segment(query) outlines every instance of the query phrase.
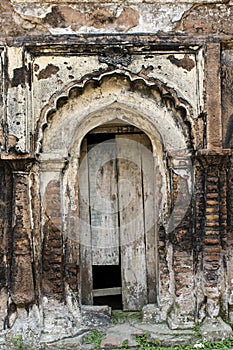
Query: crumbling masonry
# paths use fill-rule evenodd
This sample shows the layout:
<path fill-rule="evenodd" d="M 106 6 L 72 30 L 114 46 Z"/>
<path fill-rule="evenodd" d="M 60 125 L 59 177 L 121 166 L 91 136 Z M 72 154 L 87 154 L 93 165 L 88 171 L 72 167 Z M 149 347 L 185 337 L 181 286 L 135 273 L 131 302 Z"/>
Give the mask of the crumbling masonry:
<path fill-rule="evenodd" d="M 152 303 L 151 322 L 167 322 L 172 329 L 192 327 L 199 322 L 215 321 L 220 328 L 225 326 L 224 320 L 233 324 L 233 162 L 232 154 L 233 110 L 233 2 L 216 0 L 144 1 L 106 1 L 90 2 L 86 0 L 59 1 L 21 0 L 1 0 L 0 9 L 0 211 L 0 326 L 3 333 L 29 327 L 34 336 L 50 339 L 63 332 L 53 321 L 57 313 L 73 318 L 72 328 L 77 328 L 82 319 L 84 310 L 94 310 L 97 298 L 108 295 L 107 287 L 98 282 L 97 267 L 106 271 L 106 266 L 120 276 L 118 284 L 109 286 L 109 295 L 120 295 L 122 310 L 147 310 L 147 305 Z M 110 209 L 99 214 L 106 202 Z M 127 172 L 129 162 L 137 164 Z M 99 198 L 97 188 L 102 193 Z"/>

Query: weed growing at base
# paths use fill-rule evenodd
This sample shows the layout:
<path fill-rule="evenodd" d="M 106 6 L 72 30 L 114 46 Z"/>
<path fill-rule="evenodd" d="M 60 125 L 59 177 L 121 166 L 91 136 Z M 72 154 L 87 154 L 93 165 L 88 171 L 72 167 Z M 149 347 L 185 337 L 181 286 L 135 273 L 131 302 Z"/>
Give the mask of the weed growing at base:
<path fill-rule="evenodd" d="M 85 337 L 85 341 L 90 344 L 94 344 L 95 345 L 94 350 L 96 350 L 100 349 L 100 345 L 102 340 L 104 336 L 104 333 L 100 332 L 96 330 L 91 330 L 93 331 L 90 331 L 88 335 Z"/>

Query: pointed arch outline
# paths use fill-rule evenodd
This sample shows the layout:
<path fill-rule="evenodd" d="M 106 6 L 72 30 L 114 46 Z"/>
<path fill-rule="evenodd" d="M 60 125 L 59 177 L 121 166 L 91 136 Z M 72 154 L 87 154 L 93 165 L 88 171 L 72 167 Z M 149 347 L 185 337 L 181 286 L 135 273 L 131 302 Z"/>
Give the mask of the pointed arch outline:
<path fill-rule="evenodd" d="M 49 124 L 49 121 L 58 110 L 71 99 L 76 98 L 82 94 L 90 83 L 99 86 L 103 83 L 105 79 L 111 78 L 115 76 L 120 77 L 127 80 L 136 91 L 136 83 L 142 83 L 147 88 L 151 90 L 154 89 L 161 95 L 161 102 L 163 105 L 170 104 L 171 108 L 173 109 L 182 116 L 183 125 L 187 126 L 191 148 L 194 148 L 191 144 L 193 138 L 192 134 L 191 125 L 192 123 L 191 118 L 193 114 L 193 110 L 191 105 L 189 102 L 178 96 L 176 91 L 158 79 L 136 74 L 124 69 L 116 69 L 114 70 L 99 71 L 94 74 L 87 74 L 81 79 L 67 84 L 63 90 L 54 94 L 50 97 L 49 102 L 45 105 L 41 111 L 34 137 L 34 149 L 38 155 L 41 151 L 44 131 Z"/>

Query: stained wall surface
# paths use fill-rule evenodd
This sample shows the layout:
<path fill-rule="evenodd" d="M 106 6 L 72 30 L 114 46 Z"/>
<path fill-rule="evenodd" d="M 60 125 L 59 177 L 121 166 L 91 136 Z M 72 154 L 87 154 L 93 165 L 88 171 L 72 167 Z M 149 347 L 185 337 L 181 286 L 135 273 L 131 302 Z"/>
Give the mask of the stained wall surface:
<path fill-rule="evenodd" d="M 106 215 L 98 216 L 98 235 L 96 239 L 91 220 L 102 204 L 113 210 L 116 197 L 118 201 L 117 220 L 117 232 L 124 243 L 120 245 L 122 280 L 121 292 L 126 310 L 145 309 L 148 304 L 154 304 L 151 320 L 168 323 L 170 328 L 187 328 L 210 319 L 225 327 L 222 318 L 233 324 L 232 230 L 233 210 L 232 130 L 233 116 L 232 81 L 233 77 L 232 22 L 233 2 L 213 0 L 149 1 L 131 0 L 127 1 L 49 0 L 1 0 L 0 7 L 0 220 L 0 330 L 14 333 L 23 327 L 30 328 L 38 340 L 49 341 L 75 332 L 83 321 L 82 305 L 94 305 L 94 298 L 99 292 L 93 291 L 93 264 L 98 265 L 99 258 L 93 258 L 94 244 L 104 238 L 113 242 L 112 236 L 106 232 Z M 110 140 L 113 136 L 111 159 L 105 157 L 110 148 L 102 148 L 92 162 L 103 159 L 96 176 L 91 177 L 89 150 L 95 145 Z M 62 335 L 57 325 L 57 314 L 63 315 L 64 325 L 72 318 L 74 327 L 66 326 Z M 153 181 L 145 188 L 148 168 Z M 97 189 L 93 201 L 89 197 L 94 185 Z M 135 213 L 131 200 L 141 204 Z M 132 197 L 124 181 L 133 186 Z M 119 189 L 114 192 L 112 188 L 115 180 Z M 131 175 L 124 170 L 132 164 Z M 123 144 L 124 137 L 134 142 Z M 112 175 L 117 168 L 117 179 Z M 127 159 L 124 163 L 115 159 Z"/>

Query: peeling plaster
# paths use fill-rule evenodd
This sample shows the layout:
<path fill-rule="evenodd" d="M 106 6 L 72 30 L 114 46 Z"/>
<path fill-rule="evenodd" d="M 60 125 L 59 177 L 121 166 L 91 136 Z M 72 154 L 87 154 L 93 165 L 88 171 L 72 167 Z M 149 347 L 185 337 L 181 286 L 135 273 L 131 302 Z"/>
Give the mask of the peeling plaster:
<path fill-rule="evenodd" d="M 38 79 L 39 80 L 43 79 L 47 79 L 51 77 L 53 75 L 54 75 L 59 71 L 59 67 L 56 66 L 52 64 L 48 64 L 47 66 L 36 74 L 35 74 Z"/>
<path fill-rule="evenodd" d="M 50 6 L 44 5 L 39 7 L 29 3 L 28 5 L 20 4 L 14 6 L 15 11 L 25 20 L 42 25 L 53 35 L 83 33 L 124 32 L 155 32 L 162 31 L 167 32 L 175 28 L 177 22 L 182 18 L 183 14 L 191 8 L 191 5 L 184 3 L 178 3 L 175 7 L 171 4 L 153 3 L 142 4 L 134 3 L 130 6 L 125 6 L 122 4 L 117 5 L 113 3 L 103 3 L 98 6 L 92 5 L 91 13 L 87 7 L 81 4 L 77 5 L 75 3 L 68 6 L 63 4 Z"/>
<path fill-rule="evenodd" d="M 169 55 L 168 58 L 170 61 L 172 63 L 178 67 L 180 67 L 188 71 L 190 71 L 195 67 L 195 63 L 191 58 L 190 60 L 189 55 L 185 54 L 184 58 L 180 59 L 178 59 L 173 55 Z"/>
<path fill-rule="evenodd" d="M 186 12 L 183 16 L 181 20 L 177 25 L 176 30 L 191 33 L 196 33 L 203 34 L 201 33 L 212 34 L 233 34 L 232 25 L 232 17 L 233 9 L 231 5 L 227 3 L 216 3 L 199 5 L 197 4 L 193 5 L 191 9 Z"/>
<path fill-rule="evenodd" d="M 49 34 L 55 35 L 85 33 L 118 33 L 122 32 L 134 33 L 138 32 L 145 33 L 157 33 L 162 32 L 167 33 L 172 31 L 193 33 L 194 32 L 200 33 L 205 32 L 218 33 L 224 33 L 231 32 L 231 5 L 212 1 L 203 1 L 194 2 L 190 0 L 176 2 L 170 1 L 162 2 L 164 1 L 153 2 L 129 1 L 126 6 L 124 2 L 102 2 L 97 5 L 93 2 L 89 8 L 88 1 L 80 2 L 48 2 L 41 5 L 36 0 L 31 2 L 9 2 L 9 0 L 4 0 L 0 7 L 3 14 L 2 29 L 2 36 L 10 35 L 14 37 L 26 35 Z"/>

